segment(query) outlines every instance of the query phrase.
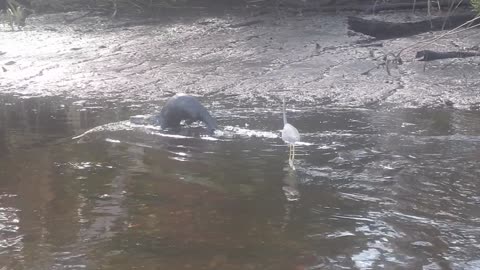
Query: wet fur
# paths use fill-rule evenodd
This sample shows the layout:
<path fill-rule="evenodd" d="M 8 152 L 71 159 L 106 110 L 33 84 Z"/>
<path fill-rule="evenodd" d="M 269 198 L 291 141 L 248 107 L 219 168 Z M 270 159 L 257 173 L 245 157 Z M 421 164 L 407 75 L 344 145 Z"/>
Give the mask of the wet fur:
<path fill-rule="evenodd" d="M 173 128 L 179 128 L 182 120 L 185 120 L 188 125 L 196 121 L 200 121 L 204 123 L 210 133 L 217 129 L 217 125 L 216 120 L 212 117 L 208 111 L 195 97 L 182 94 L 178 94 L 169 99 L 158 115 L 154 117 L 155 124 L 160 125 L 162 129 Z"/>

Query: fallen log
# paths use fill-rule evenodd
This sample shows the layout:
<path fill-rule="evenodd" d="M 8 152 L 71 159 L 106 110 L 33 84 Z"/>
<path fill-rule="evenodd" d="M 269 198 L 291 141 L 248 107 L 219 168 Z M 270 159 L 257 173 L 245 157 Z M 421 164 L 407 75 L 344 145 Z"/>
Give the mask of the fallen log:
<path fill-rule="evenodd" d="M 480 52 L 462 52 L 458 51 L 450 52 L 437 52 L 429 50 L 421 50 L 423 51 L 418 51 L 415 58 L 419 60 L 420 61 L 430 61 L 442 59 L 453 58 L 465 58 L 469 57 L 480 56 Z"/>
<path fill-rule="evenodd" d="M 390 1 L 358 0 L 309 0 L 300 1 L 298 0 L 281 0 L 278 4 L 280 8 L 294 9 L 293 13 L 300 11 L 303 13 L 312 12 L 327 12 L 350 11 L 354 11 L 370 13 L 378 13 L 383 11 L 402 10 L 408 10 L 413 11 L 422 9 L 426 9 L 430 6 L 432 6 L 436 9 L 448 10 L 450 6 L 471 8 L 469 1 L 461 0 L 436 0 L 434 7 L 431 0 L 418 0 L 414 1 L 410 0 L 388 0 Z M 275 1 L 267 0 L 243 0 L 248 3 L 252 3 L 259 7 L 269 7 L 273 6 Z"/>
<path fill-rule="evenodd" d="M 474 19 L 476 15 L 472 13 L 455 15 L 447 17 L 439 17 L 428 20 L 413 22 L 402 23 L 379 21 L 381 20 L 369 20 L 357 17 L 351 16 L 348 17 L 348 28 L 353 31 L 358 32 L 380 39 L 385 39 L 410 36 L 430 31 L 447 30 L 457 27 L 470 20 Z M 473 22 L 473 24 L 480 24 L 480 18 Z"/>

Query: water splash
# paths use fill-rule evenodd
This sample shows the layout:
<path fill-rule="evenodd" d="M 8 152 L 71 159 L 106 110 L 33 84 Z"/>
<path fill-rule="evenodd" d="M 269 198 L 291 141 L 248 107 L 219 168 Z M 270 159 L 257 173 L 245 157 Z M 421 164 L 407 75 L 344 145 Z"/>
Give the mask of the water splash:
<path fill-rule="evenodd" d="M 219 135 L 221 136 L 230 137 L 240 136 L 241 137 L 253 137 L 268 138 L 272 139 L 279 138 L 279 133 L 276 132 L 266 131 L 255 130 L 243 128 L 236 126 L 237 127 L 231 126 L 225 126 L 223 130 L 224 131 L 219 131 Z"/>
<path fill-rule="evenodd" d="M 122 121 L 118 122 L 110 123 L 96 127 L 86 131 L 83 133 L 79 135 L 72 137 L 72 140 L 77 140 L 82 138 L 90 134 L 102 132 L 107 131 L 131 130 L 133 130 L 133 128 L 130 124 L 130 120 L 125 120 L 127 121 Z"/>
<path fill-rule="evenodd" d="M 130 118 L 135 119 L 134 122 L 128 120 L 106 124 L 90 129 L 79 135 L 73 137 L 72 140 L 77 140 L 83 138 L 88 135 L 105 132 L 126 131 L 138 131 L 146 134 L 179 139 L 199 139 L 213 141 L 217 141 L 223 138 L 233 138 L 237 137 L 256 138 L 263 138 L 274 139 L 279 138 L 279 133 L 277 132 L 257 130 L 230 126 L 226 126 L 222 129 L 215 130 L 214 134 L 211 136 L 207 135 L 193 136 L 163 132 L 161 127 L 145 123 L 144 120 L 149 117 L 145 115 L 138 116 Z M 112 138 L 108 138 L 107 141 L 117 143 L 120 141 Z M 312 145 L 312 144 L 304 142 L 299 142 L 298 145 Z"/>

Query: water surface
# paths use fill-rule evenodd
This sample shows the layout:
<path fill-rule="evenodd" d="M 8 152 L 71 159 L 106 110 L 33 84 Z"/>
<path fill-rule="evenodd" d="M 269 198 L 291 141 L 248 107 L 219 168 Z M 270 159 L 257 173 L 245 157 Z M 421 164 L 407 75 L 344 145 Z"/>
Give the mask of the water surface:
<path fill-rule="evenodd" d="M 478 179 L 480 172 L 480 112 L 452 110 L 414 109 L 408 110 L 316 108 L 296 108 L 288 111 L 288 119 L 301 131 L 303 144 L 296 147 L 296 172 L 288 167 L 288 148 L 279 137 L 282 124 L 280 108 L 240 108 L 216 104 L 213 112 L 223 130 L 215 136 L 205 136 L 201 127 L 192 127 L 177 134 L 167 133 L 154 128 L 130 125 L 125 121 L 132 115 L 151 113 L 158 104 L 114 103 L 103 101 L 79 101 L 56 98 L 2 96 L 0 106 L 0 269 L 79 269 L 391 269 L 480 269 L 480 189 Z M 91 129 L 109 123 L 116 123 L 95 129 L 78 139 L 71 139 Z"/>

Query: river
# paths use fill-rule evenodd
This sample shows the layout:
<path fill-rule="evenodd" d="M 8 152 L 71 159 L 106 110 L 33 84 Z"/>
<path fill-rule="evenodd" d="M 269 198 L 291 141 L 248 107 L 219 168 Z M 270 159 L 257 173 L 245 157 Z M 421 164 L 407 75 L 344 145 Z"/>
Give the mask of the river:
<path fill-rule="evenodd" d="M 56 97 L 29 97 L 17 95 L 1 95 L 0 108 L 0 269 L 315 269 L 480 269 L 480 188 L 478 180 L 480 173 L 480 112 L 451 109 L 428 109 L 342 108 L 334 106 L 303 107 L 296 104 L 287 104 L 288 120 L 300 130 L 302 143 L 296 147 L 295 172 L 288 165 L 288 148 L 279 137 L 282 122 L 280 105 L 267 107 L 235 106 L 203 100 L 219 123 L 221 132 L 206 137 L 201 126 L 185 127 L 180 134 L 172 134 L 153 127 L 134 125 L 127 121 L 131 115 L 152 114 L 162 103 L 129 102 L 117 103 L 99 99 L 79 100 Z"/>

